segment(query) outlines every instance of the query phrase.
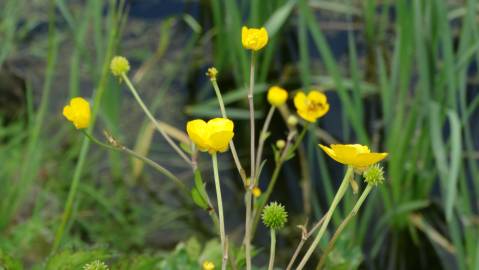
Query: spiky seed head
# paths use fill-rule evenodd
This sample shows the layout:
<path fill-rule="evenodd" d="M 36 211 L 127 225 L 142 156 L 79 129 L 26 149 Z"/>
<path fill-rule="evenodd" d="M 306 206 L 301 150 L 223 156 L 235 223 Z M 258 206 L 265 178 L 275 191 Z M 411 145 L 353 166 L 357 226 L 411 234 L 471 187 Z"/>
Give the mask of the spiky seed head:
<path fill-rule="evenodd" d="M 371 185 L 378 185 L 383 183 L 385 178 L 384 177 L 384 173 L 383 168 L 380 164 L 376 164 L 371 166 L 363 172 L 364 181 Z"/>
<path fill-rule="evenodd" d="M 286 211 L 284 206 L 279 203 L 275 202 L 272 202 L 263 209 L 262 218 L 263 222 L 265 226 L 271 229 L 276 230 L 283 228 L 287 220 L 288 215 Z"/>
<path fill-rule="evenodd" d="M 103 262 L 99 260 L 96 260 L 92 262 L 87 264 L 83 267 L 83 270 L 109 270 L 108 266 Z"/>

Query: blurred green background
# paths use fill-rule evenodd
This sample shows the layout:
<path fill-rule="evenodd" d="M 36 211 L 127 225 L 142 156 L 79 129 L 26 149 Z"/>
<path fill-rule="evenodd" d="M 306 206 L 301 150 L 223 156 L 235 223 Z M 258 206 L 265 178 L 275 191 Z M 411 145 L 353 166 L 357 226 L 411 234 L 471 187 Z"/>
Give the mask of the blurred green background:
<path fill-rule="evenodd" d="M 259 54 L 255 98 L 259 126 L 268 109 L 264 93 L 270 85 L 278 84 L 291 91 L 316 88 L 326 91 L 332 109 L 307 135 L 304 144 L 306 164 L 295 158 L 285 165 L 272 198 L 286 204 L 290 215 L 288 227 L 279 235 L 277 265 L 283 269 L 301 237 L 296 225 L 304 223 L 301 191 L 298 180 L 305 175 L 313 184 L 311 221 L 321 218 L 333 197 L 343 171 L 319 150 L 317 143 L 361 143 L 391 154 L 385 163 L 387 182 L 371 194 L 360 214 L 347 229 L 328 258 L 327 269 L 479 269 L 479 101 L 478 82 L 479 44 L 478 3 L 474 0 L 130 0 L 0 0 L 0 269 L 81 269 L 81 265 L 96 259 L 104 259 L 115 269 L 198 269 L 202 259 L 221 255 L 207 212 L 192 206 L 165 177 L 122 155 L 91 145 L 61 115 L 62 106 L 72 97 L 81 95 L 100 108 L 94 131 L 99 137 L 105 128 L 126 144 L 175 172 L 189 186 L 193 185 L 193 173 L 155 132 L 124 86 L 108 70 L 111 57 L 118 54 L 129 58 L 132 68 L 129 75 L 158 119 L 183 131 L 186 120 L 196 117 L 208 118 L 220 115 L 214 93 L 204 73 L 212 65 L 220 71 L 218 81 L 225 96 L 229 114 L 237 123 L 236 141 L 243 164 L 248 164 L 248 116 L 245 88 L 248 82 L 249 58 L 240 41 L 240 26 L 266 26 L 270 35 L 270 44 Z M 243 189 L 230 155 L 220 155 L 228 232 L 234 241 L 242 241 Z M 73 178 L 80 179 L 73 215 L 59 253 L 49 254 Z M 265 228 L 260 228 L 254 243 L 258 249 L 255 264 L 266 265 L 269 238 Z M 286 136 L 286 127 L 279 116 L 273 119 L 272 135 L 267 142 L 265 158 L 273 160 L 269 145 Z M 349 194 L 333 219 L 336 227 L 352 206 L 358 195 Z M 200 161 L 209 192 L 214 192 L 208 158 Z M 265 188 L 274 165 L 267 162 L 259 186 Z"/>

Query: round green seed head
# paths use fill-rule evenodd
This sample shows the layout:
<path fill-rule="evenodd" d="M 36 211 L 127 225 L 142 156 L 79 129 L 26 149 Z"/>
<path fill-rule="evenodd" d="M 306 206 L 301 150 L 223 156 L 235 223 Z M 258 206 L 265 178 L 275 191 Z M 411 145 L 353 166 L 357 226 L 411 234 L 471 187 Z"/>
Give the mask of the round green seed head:
<path fill-rule="evenodd" d="M 120 76 L 127 73 L 129 71 L 130 67 L 128 60 L 124 57 L 120 56 L 115 56 L 112 60 L 110 64 L 110 68 L 113 75 L 118 76 Z"/>
<path fill-rule="evenodd" d="M 383 183 L 384 181 L 384 172 L 382 166 L 378 164 L 376 164 L 371 166 L 363 172 L 364 181 L 371 185 L 378 185 Z"/>
<path fill-rule="evenodd" d="M 284 206 L 279 203 L 275 202 L 272 202 L 263 209 L 262 218 L 263 222 L 265 226 L 271 229 L 277 230 L 283 228 L 287 220 L 288 215 L 284 207 Z"/>
<path fill-rule="evenodd" d="M 83 268 L 83 270 L 109 270 L 108 266 L 103 262 L 99 260 L 96 260 L 92 262 L 88 264 L 86 264 Z"/>

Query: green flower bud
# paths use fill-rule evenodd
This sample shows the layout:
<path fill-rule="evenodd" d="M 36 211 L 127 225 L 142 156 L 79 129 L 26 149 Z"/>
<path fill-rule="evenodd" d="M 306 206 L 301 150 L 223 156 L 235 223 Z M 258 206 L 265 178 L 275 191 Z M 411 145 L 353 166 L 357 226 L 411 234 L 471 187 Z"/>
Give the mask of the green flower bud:
<path fill-rule="evenodd" d="M 294 126 L 293 127 L 297 125 L 298 123 L 298 118 L 296 116 L 292 115 L 290 115 L 287 120 L 287 124 L 290 126 Z"/>
<path fill-rule="evenodd" d="M 281 150 L 282 149 L 286 146 L 286 142 L 284 140 L 280 139 L 281 140 L 277 140 L 276 143 L 276 147 Z"/>
<path fill-rule="evenodd" d="M 108 266 L 103 262 L 99 260 L 96 260 L 92 262 L 83 266 L 83 270 L 109 270 Z"/>
<path fill-rule="evenodd" d="M 383 183 L 384 179 L 384 173 L 383 168 L 380 164 L 375 164 L 366 169 L 363 173 L 364 181 L 371 185 L 377 185 Z"/>
<path fill-rule="evenodd" d="M 284 206 L 279 203 L 276 202 L 272 202 L 263 209 L 262 218 L 264 225 L 269 228 L 275 230 L 283 228 L 287 220 L 288 215 L 284 207 Z"/>

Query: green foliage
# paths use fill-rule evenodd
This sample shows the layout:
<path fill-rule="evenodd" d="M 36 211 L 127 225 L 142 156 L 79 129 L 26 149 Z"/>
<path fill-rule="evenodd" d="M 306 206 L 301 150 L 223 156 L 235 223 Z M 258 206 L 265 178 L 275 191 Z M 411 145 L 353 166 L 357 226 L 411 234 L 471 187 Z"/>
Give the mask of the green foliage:
<path fill-rule="evenodd" d="M 45 270 L 73 270 L 84 269 L 84 266 L 97 260 L 104 260 L 112 256 L 105 250 L 75 251 L 67 250 L 58 253 L 49 258 L 45 266 Z"/>
<path fill-rule="evenodd" d="M 4 252 L 0 249 L 0 270 L 22 270 L 23 268 L 22 264 L 19 260 L 15 259 Z"/>

